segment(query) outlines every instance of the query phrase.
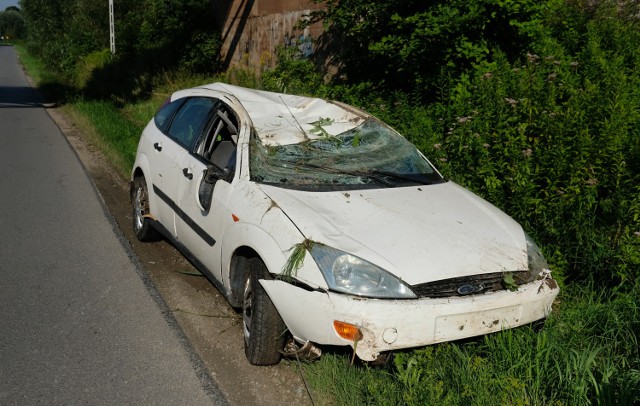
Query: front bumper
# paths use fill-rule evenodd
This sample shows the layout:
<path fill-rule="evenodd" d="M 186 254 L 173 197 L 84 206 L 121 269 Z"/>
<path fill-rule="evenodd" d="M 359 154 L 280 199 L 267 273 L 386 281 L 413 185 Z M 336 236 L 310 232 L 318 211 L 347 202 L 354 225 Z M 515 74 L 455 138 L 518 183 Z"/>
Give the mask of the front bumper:
<path fill-rule="evenodd" d="M 333 326 L 333 321 L 341 321 L 358 326 L 364 336 L 355 347 L 358 357 L 366 361 L 373 361 L 382 352 L 399 349 L 416 347 L 480 335 L 524 325 L 543 318 L 550 313 L 553 302 L 559 291 L 553 279 L 521 285 L 517 291 L 503 291 L 471 296 L 431 299 L 427 298 L 411 300 L 387 300 L 363 298 L 330 292 L 308 291 L 279 280 L 260 280 L 295 339 L 301 342 L 309 341 L 326 345 L 353 345 L 354 343 L 338 336 Z"/>

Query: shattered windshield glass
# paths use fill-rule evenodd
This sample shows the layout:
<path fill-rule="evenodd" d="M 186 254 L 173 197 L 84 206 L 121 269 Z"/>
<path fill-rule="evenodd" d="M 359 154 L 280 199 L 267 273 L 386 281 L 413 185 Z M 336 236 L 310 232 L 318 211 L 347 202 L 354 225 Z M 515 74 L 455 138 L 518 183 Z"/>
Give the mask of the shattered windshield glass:
<path fill-rule="evenodd" d="M 261 142 L 258 137 L 253 137 L 251 144 L 250 172 L 253 181 L 291 188 L 311 190 L 329 190 L 358 188 L 391 187 L 430 184 L 442 182 L 442 178 L 412 144 L 388 127 L 373 119 L 367 119 L 359 126 L 336 136 L 327 134 L 295 144 L 285 145 L 267 145 Z"/>

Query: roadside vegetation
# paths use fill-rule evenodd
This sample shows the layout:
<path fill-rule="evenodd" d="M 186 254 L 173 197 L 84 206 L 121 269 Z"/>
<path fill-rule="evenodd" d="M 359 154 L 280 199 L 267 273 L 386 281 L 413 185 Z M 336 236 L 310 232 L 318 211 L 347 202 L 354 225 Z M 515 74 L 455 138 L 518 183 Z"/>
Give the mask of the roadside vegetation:
<path fill-rule="evenodd" d="M 523 1 L 435 1 L 371 2 L 367 0 L 315 0 L 328 6 L 309 17 L 327 24 L 327 37 L 315 47 L 329 49 L 337 70 L 330 81 L 314 61 L 302 58 L 296 48 L 280 49 L 278 65 L 258 75 L 238 69 L 222 72 L 218 57 L 220 41 L 207 0 L 122 1 L 118 9 L 122 42 L 115 58 L 108 52 L 107 8 L 86 0 L 51 3 L 40 0 L 21 0 L 28 36 L 18 48 L 22 60 L 49 98 L 55 99 L 90 132 L 124 177 L 128 176 L 141 130 L 172 90 L 220 80 L 251 87 L 331 98 L 361 107 L 387 122 L 418 146 L 445 176 L 479 194 L 519 221 L 541 246 L 563 290 L 547 322 L 463 341 L 396 353 L 394 359 L 381 367 L 351 363 L 350 355 L 328 350 L 319 361 L 302 366 L 316 404 L 455 404 L 521 404 L 525 405 L 640 404 L 640 109 L 640 6 L 638 2 L 573 0 Z"/>
<path fill-rule="evenodd" d="M 0 10 L 0 44 L 5 43 L 11 43 L 14 41 L 24 37 L 25 33 L 25 22 L 23 17 L 18 8 L 14 6 L 10 6 L 4 10 Z"/>

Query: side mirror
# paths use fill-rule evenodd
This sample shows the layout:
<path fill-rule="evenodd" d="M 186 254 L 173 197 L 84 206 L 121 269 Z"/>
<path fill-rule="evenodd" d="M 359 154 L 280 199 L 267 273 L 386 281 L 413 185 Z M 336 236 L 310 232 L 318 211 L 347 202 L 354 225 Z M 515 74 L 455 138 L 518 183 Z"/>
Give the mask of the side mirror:
<path fill-rule="evenodd" d="M 214 165 L 209 165 L 204 172 L 203 182 L 214 184 L 221 179 L 226 181 L 229 177 L 230 173 L 229 169 L 225 168 L 223 169 L 218 167 Z"/>
<path fill-rule="evenodd" d="M 216 182 L 221 179 L 226 181 L 230 176 L 230 172 L 227 168 L 222 169 L 210 164 L 204 172 L 202 181 L 199 186 L 198 195 L 198 199 L 201 207 L 204 211 L 208 211 L 211 205 L 213 192 Z"/>

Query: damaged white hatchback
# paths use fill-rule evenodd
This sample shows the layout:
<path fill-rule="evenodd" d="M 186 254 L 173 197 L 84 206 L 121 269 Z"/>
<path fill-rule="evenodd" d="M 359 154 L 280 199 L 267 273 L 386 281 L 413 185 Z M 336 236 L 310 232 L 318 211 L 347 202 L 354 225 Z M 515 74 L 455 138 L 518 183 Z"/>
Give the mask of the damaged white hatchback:
<path fill-rule="evenodd" d="M 381 121 L 348 105 L 311 98 L 266 92 L 217 83 L 175 92 L 146 127 L 140 139 L 131 184 L 135 233 L 145 242 L 164 234 L 216 285 L 233 306 L 242 309 L 245 350 L 250 364 L 263 365 L 277 363 L 285 350 L 293 352 L 325 345 L 352 346 L 361 360 L 373 360 L 386 352 L 485 334 L 530 323 L 547 316 L 559 290 L 538 247 L 512 218 L 467 190 L 444 178 L 413 145 Z"/>

